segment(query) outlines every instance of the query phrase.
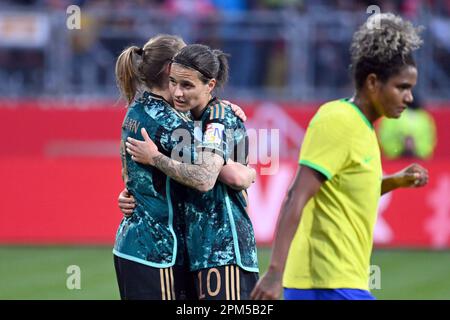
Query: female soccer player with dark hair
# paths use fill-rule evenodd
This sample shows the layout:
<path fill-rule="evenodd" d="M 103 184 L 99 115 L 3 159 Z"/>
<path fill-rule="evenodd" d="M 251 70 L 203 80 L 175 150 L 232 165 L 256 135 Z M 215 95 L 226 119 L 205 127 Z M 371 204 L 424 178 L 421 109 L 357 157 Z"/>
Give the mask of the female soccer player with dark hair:
<path fill-rule="evenodd" d="M 128 191 L 137 202 L 133 214 L 123 219 L 119 227 L 113 252 L 117 278 L 122 299 L 155 299 L 170 300 L 196 297 L 188 292 L 193 286 L 190 281 L 192 277 L 185 265 L 185 246 L 183 234 L 183 221 L 174 211 L 174 200 L 179 195 L 171 193 L 171 188 L 175 183 L 161 171 L 149 166 L 143 166 L 132 160 L 129 154 L 125 152 L 125 143 L 128 138 L 142 139 L 141 128 L 145 128 L 157 144 L 163 154 L 170 155 L 179 142 L 173 132 L 181 131 L 189 134 L 193 133 L 193 121 L 185 114 L 177 111 L 171 105 L 172 100 L 169 89 L 169 66 L 172 58 L 185 44 L 181 38 L 168 35 L 160 35 L 150 39 L 143 48 L 130 47 L 123 51 L 116 62 L 116 75 L 119 88 L 129 105 L 122 127 L 122 175 Z M 193 149 L 190 144 L 180 151 L 193 157 Z M 227 166 L 227 176 L 233 177 Z M 235 165 L 232 170 L 240 172 Z M 249 169 L 239 164 L 244 171 Z"/>
<path fill-rule="evenodd" d="M 230 108 L 213 97 L 212 93 L 215 88 L 224 84 L 228 75 L 228 64 L 225 54 L 218 50 L 212 50 L 207 46 L 195 44 L 186 46 L 174 57 L 171 67 L 169 88 L 172 94 L 175 108 L 180 111 L 190 111 L 195 119 L 201 121 L 201 130 L 195 136 L 199 141 L 196 149 L 197 155 L 194 164 L 180 162 L 169 157 L 158 151 L 158 148 L 143 130 L 144 142 L 128 138 L 127 150 L 135 161 L 154 166 L 178 182 L 192 188 L 185 193 L 185 198 L 177 197 L 178 203 L 179 215 L 184 214 L 186 228 L 185 235 L 190 268 L 195 273 L 197 295 L 199 299 L 249 299 L 252 290 L 258 278 L 258 269 L 255 238 L 251 222 L 247 213 L 247 199 L 245 191 L 236 190 L 216 181 L 221 169 L 227 166 L 231 160 L 246 164 L 248 151 L 248 140 L 245 128 L 241 120 L 234 115 Z"/>
<path fill-rule="evenodd" d="M 414 164 L 391 176 L 383 178 L 379 148 L 373 125 L 379 117 L 398 118 L 413 99 L 412 90 L 417 80 L 417 70 L 412 54 L 422 43 L 417 30 L 412 24 L 393 14 L 373 15 L 354 35 L 351 46 L 352 68 L 356 92 L 352 98 L 333 101 L 321 106 L 309 124 L 300 154 L 298 171 L 285 199 L 280 213 L 268 272 L 261 278 L 252 293 L 253 299 L 278 299 L 284 286 L 284 299 L 374 299 L 368 289 L 370 258 L 379 196 L 400 187 L 421 187 L 428 183 L 428 172 L 421 166 Z"/>

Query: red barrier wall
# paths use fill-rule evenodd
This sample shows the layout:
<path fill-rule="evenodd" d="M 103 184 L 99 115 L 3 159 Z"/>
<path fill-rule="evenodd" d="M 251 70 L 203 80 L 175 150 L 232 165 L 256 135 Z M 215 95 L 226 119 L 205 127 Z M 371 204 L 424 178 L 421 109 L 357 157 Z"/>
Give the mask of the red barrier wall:
<path fill-rule="evenodd" d="M 122 107 L 106 108 L 111 102 L 99 102 L 87 108 L 85 104 L 69 104 L 59 109 L 53 108 L 58 102 L 46 103 L 27 102 L 17 105 L 10 103 L 0 102 L 1 135 L 3 139 L 0 151 L 0 173 L 4 182 L 0 188 L 3 199 L 0 203 L 0 243 L 112 243 L 121 216 L 116 204 L 117 195 L 122 188 L 118 142 L 120 135 L 120 127 L 125 111 Z M 432 109 L 438 128 L 438 144 L 433 161 L 422 163 L 429 169 L 431 178 L 429 186 L 422 189 L 399 190 L 382 199 L 380 206 L 380 216 L 375 232 L 376 243 L 381 246 L 422 247 L 450 247 L 450 132 L 450 108 L 444 109 Z M 249 116 L 247 128 L 279 128 L 280 161 L 276 175 L 261 176 L 249 191 L 251 217 L 254 223 L 257 238 L 260 243 L 267 243 L 271 241 L 278 211 L 287 188 L 295 172 L 298 150 L 306 126 L 317 106 L 309 105 L 304 108 L 293 108 L 289 105 L 253 104 L 243 106 Z M 384 162 L 384 171 L 391 173 L 405 166 L 406 162 Z"/>
<path fill-rule="evenodd" d="M 376 245 L 388 247 L 420 247 L 446 248 L 450 247 L 450 163 L 446 160 L 418 162 L 429 170 L 430 182 L 427 187 L 396 190 L 383 196 L 380 201 L 378 220 L 374 232 L 374 241 Z M 297 168 L 296 162 L 280 162 L 280 167 L 277 174 L 272 176 L 260 176 L 257 182 L 249 189 L 250 213 L 255 229 L 258 241 L 262 243 L 268 243 L 272 241 L 273 233 L 281 203 Z M 389 174 L 400 170 L 410 163 L 405 161 L 390 161 L 383 164 L 384 172 Z"/>

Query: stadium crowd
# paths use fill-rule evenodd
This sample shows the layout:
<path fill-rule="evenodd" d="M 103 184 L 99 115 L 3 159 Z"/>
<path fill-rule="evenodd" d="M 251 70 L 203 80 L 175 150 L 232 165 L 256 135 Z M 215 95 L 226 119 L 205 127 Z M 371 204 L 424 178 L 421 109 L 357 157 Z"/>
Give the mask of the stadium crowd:
<path fill-rule="evenodd" d="M 68 76 L 69 85 L 58 92 L 79 94 L 105 91 L 103 87 L 109 85 L 109 95 L 115 88 L 111 70 L 114 59 L 129 42 L 139 42 L 143 26 L 148 30 L 155 27 L 132 13 L 137 11 L 141 14 L 160 12 L 173 20 L 160 24 L 160 30 L 154 30 L 155 33 L 173 33 L 177 30 L 190 43 L 198 42 L 220 48 L 230 54 L 230 87 L 253 90 L 253 98 L 268 88 L 281 92 L 294 82 L 292 72 L 307 74 L 304 84 L 297 84 L 299 92 L 304 92 L 301 88 L 305 83 L 315 89 L 342 90 L 333 95 L 340 95 L 350 89 L 342 86 L 350 81 L 348 69 L 348 48 L 351 40 L 348 36 L 355 27 L 354 22 L 345 19 L 345 12 L 354 14 L 363 21 L 367 16 L 368 5 L 378 5 L 382 12 L 394 12 L 414 21 L 418 20 L 426 26 L 428 37 L 426 41 L 432 48 L 427 59 L 431 59 L 429 75 L 437 75 L 427 83 L 431 86 L 445 88 L 440 79 L 450 79 L 450 66 L 447 62 L 450 55 L 448 32 L 450 25 L 450 0 L 369 0 L 361 1 L 339 0 L 332 1 L 292 0 L 134 0 L 130 1 L 108 0 L 7 0 L 0 3 L 0 8 L 21 12 L 33 9 L 37 12 L 65 12 L 69 5 L 78 5 L 82 12 L 101 12 L 102 18 L 82 14 L 82 32 L 68 33 L 70 45 L 66 60 L 73 59 L 72 69 Z M 13 92 L 15 87 L 22 86 L 30 95 L 38 95 L 46 91 L 42 84 L 46 84 L 45 74 L 49 74 L 50 64 L 48 56 L 48 46 L 32 47 L 9 45 L 5 46 L 0 43 L 0 77 L 6 85 L 0 91 L 6 94 Z M 298 21 L 306 23 L 308 32 L 301 63 L 293 67 L 290 61 L 299 60 L 299 56 L 292 57 L 292 45 L 288 42 L 289 18 L 296 15 Z M 247 14 L 268 18 L 262 24 L 254 24 Z M 342 18 L 329 20 L 329 11 L 343 13 Z M 303 25 L 296 30 L 294 37 L 303 37 L 298 31 Z M 178 25 L 173 27 L 174 16 Z M 296 98 L 305 99 L 300 93 Z M 130 39 L 130 35 L 136 35 L 136 39 Z M 423 18 L 432 15 L 433 19 Z"/>

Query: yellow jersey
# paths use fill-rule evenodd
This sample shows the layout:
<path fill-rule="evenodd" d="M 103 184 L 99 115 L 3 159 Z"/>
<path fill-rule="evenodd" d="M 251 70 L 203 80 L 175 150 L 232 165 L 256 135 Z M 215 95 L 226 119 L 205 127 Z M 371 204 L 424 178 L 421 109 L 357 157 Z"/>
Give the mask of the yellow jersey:
<path fill-rule="evenodd" d="M 303 211 L 300 223 L 290 248 L 282 285 L 287 288 L 309 289 L 314 288 L 351 288 L 368 290 L 370 259 L 372 249 L 373 231 L 377 215 L 377 208 L 381 190 L 382 172 L 379 146 L 374 128 L 358 107 L 347 100 L 343 99 L 326 103 L 321 106 L 309 124 L 301 150 L 299 163 L 322 173 L 327 179 L 316 194 L 306 205 Z"/>

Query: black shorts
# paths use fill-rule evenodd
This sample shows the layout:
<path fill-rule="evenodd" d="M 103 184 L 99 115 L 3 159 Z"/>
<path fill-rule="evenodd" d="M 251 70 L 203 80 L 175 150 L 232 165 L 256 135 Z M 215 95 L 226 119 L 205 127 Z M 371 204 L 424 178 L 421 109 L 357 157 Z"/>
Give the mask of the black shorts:
<path fill-rule="evenodd" d="M 126 300 L 196 300 L 196 296 L 194 286 L 194 280 L 191 273 L 187 268 L 180 266 L 175 266 L 167 268 L 157 268 L 149 266 L 129 260 L 118 257 L 114 254 L 114 262 L 121 299 Z"/>
<path fill-rule="evenodd" d="M 246 271 L 236 265 L 228 265 L 226 266 L 222 266 L 199 270 L 194 272 L 195 284 L 197 295 L 198 300 L 250 300 L 250 295 L 258 280 L 258 273 Z"/>

